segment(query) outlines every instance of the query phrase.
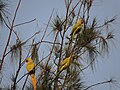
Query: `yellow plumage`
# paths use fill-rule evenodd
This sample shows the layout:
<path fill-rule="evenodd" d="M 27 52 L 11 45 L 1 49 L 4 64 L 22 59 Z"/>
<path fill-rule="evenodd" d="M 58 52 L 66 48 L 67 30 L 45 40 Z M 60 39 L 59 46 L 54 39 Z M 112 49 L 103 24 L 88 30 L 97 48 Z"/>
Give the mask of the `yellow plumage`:
<path fill-rule="evenodd" d="M 27 62 L 26 67 L 26 68 L 31 77 L 32 82 L 34 89 L 35 90 L 36 90 L 36 83 L 35 72 L 35 68 L 33 60 L 30 58 L 26 58 L 26 64 Z"/>
<path fill-rule="evenodd" d="M 69 67 L 71 63 L 72 59 L 72 56 L 68 56 L 70 57 L 66 58 L 63 60 L 61 65 L 59 71 L 60 72 Z"/>
<path fill-rule="evenodd" d="M 81 29 L 84 23 L 83 19 L 81 19 L 83 18 L 79 19 L 75 25 L 73 26 L 71 34 L 70 34 L 72 38 L 72 41 L 74 39 L 74 35 L 79 32 L 80 32 Z"/>

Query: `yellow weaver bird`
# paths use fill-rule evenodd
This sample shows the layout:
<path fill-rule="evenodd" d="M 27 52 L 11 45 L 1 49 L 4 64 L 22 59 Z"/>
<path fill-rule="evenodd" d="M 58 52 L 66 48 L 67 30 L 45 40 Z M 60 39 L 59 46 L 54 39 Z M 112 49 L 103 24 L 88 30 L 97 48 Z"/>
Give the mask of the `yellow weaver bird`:
<path fill-rule="evenodd" d="M 74 35 L 78 33 L 78 31 L 79 33 L 84 23 L 84 21 L 81 17 L 74 26 L 73 26 L 71 34 L 70 34 L 72 38 L 72 41 L 74 39 Z"/>
<path fill-rule="evenodd" d="M 69 67 L 71 63 L 72 59 L 72 55 L 71 55 L 67 58 L 66 58 L 63 60 L 61 65 L 59 71 L 60 72 Z"/>
<path fill-rule="evenodd" d="M 34 88 L 34 90 L 36 90 L 36 83 L 35 72 L 35 68 L 33 60 L 31 58 L 27 58 L 25 59 L 27 64 L 26 63 L 26 68 L 28 72 L 31 77 L 32 84 Z"/>

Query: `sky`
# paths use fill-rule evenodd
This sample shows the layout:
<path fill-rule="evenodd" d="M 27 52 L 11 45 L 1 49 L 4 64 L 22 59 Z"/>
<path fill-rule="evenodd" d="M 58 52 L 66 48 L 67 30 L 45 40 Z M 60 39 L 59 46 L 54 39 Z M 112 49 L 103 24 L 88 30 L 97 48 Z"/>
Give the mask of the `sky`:
<path fill-rule="evenodd" d="M 98 21 L 102 22 L 107 18 L 111 18 L 115 16 L 117 17 L 117 20 L 112 24 L 111 29 L 114 33 L 115 34 L 115 38 L 114 43 L 110 43 L 110 51 L 109 55 L 104 57 L 104 58 L 99 57 L 98 60 L 99 63 L 97 64 L 96 69 L 94 73 L 89 70 L 86 70 L 85 72 L 85 76 L 84 80 L 86 81 L 88 85 L 95 84 L 93 83 L 99 82 L 110 79 L 112 77 L 116 77 L 120 84 L 120 69 L 119 71 L 120 63 L 120 47 L 119 49 L 120 41 L 120 29 L 119 31 L 120 25 L 120 4 L 120 0 L 93 0 L 95 1 L 91 10 L 92 10 L 90 14 L 95 17 L 98 18 Z M 65 9 L 64 0 L 22 0 L 22 2 L 17 16 L 16 23 L 20 23 L 22 22 L 31 20 L 35 18 L 37 19 L 36 21 L 27 25 L 21 26 L 16 28 L 18 31 L 19 35 L 20 35 L 22 40 L 24 40 L 34 34 L 36 31 L 44 29 L 47 22 L 54 7 L 56 13 L 57 13 L 62 16 L 64 16 Z M 18 0 L 8 0 L 10 4 L 9 6 L 12 13 L 14 11 L 15 7 L 16 4 Z M 110 90 L 109 85 L 105 84 L 107 85 L 101 85 L 94 88 L 94 90 Z M 6 38 L 6 32 L 8 31 L 3 31 L 5 32 L 0 33 L 0 41 L 2 37 Z M 119 88 L 118 88 L 113 85 L 111 89 L 112 90 L 119 90 Z M 12 14 L 11 17 L 12 19 Z M 4 41 L 3 44 L 5 43 Z M 92 88 L 91 90 L 93 90 Z"/>

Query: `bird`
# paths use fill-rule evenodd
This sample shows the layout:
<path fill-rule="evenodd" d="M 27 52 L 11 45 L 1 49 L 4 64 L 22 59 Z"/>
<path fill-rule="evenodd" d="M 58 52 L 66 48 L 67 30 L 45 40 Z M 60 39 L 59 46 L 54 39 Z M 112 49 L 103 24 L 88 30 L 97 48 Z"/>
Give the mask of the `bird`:
<path fill-rule="evenodd" d="M 72 59 L 72 55 L 71 55 L 67 58 L 66 58 L 63 60 L 61 66 L 60 64 L 59 72 L 63 72 L 62 71 L 70 66 Z"/>
<path fill-rule="evenodd" d="M 33 60 L 31 58 L 27 58 L 25 59 L 26 61 L 26 69 L 31 77 L 31 79 L 34 90 L 36 90 L 36 84 L 35 71 L 35 66 Z"/>
<path fill-rule="evenodd" d="M 70 56 L 64 59 L 61 64 L 58 72 L 55 76 L 55 77 L 51 82 L 51 83 L 58 77 L 61 72 L 70 66 L 72 59 L 72 55 L 70 55 Z"/>
<path fill-rule="evenodd" d="M 74 25 L 70 34 L 70 35 L 72 38 L 73 41 L 75 34 L 78 34 L 76 33 L 80 32 L 81 29 L 84 23 L 84 21 L 81 17 Z"/>

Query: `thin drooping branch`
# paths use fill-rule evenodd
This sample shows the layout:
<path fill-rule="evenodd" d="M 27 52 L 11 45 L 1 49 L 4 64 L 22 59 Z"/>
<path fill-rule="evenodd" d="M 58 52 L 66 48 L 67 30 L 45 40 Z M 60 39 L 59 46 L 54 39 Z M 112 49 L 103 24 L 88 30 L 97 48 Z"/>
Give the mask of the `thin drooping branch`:
<path fill-rule="evenodd" d="M 36 17 L 35 19 L 28 21 L 18 24 L 17 24 L 12 27 L 17 27 L 23 25 L 30 23 L 36 20 Z"/>
<path fill-rule="evenodd" d="M 36 42 L 38 43 L 32 44 L 34 45 L 32 46 L 37 45 L 41 43 L 45 43 L 52 44 L 56 44 L 60 45 L 60 43 L 57 43 L 56 41 L 56 43 L 48 41 L 43 41 L 43 40 L 40 42 Z"/>
<path fill-rule="evenodd" d="M 95 29 L 98 29 L 103 27 L 106 26 L 112 22 L 116 20 L 116 17 L 113 17 L 113 18 L 109 20 L 104 22 L 104 24 L 99 26 L 95 27 Z"/>
<path fill-rule="evenodd" d="M 14 15 L 10 29 L 9 35 L 8 36 L 7 43 L 6 43 L 4 51 L 2 57 L 0 65 L 0 69 L 1 71 L 2 67 L 4 60 L 5 56 L 4 56 L 6 53 L 8 46 L 9 45 L 12 33 L 14 24 L 15 22 L 16 16 L 19 8 L 22 0 L 19 0 L 17 7 L 15 11 Z"/>
<path fill-rule="evenodd" d="M 116 82 L 116 80 L 111 79 L 106 81 L 96 83 L 96 84 L 91 85 L 84 89 L 85 90 L 87 90 L 93 87 L 104 84 L 108 84 Z"/>

